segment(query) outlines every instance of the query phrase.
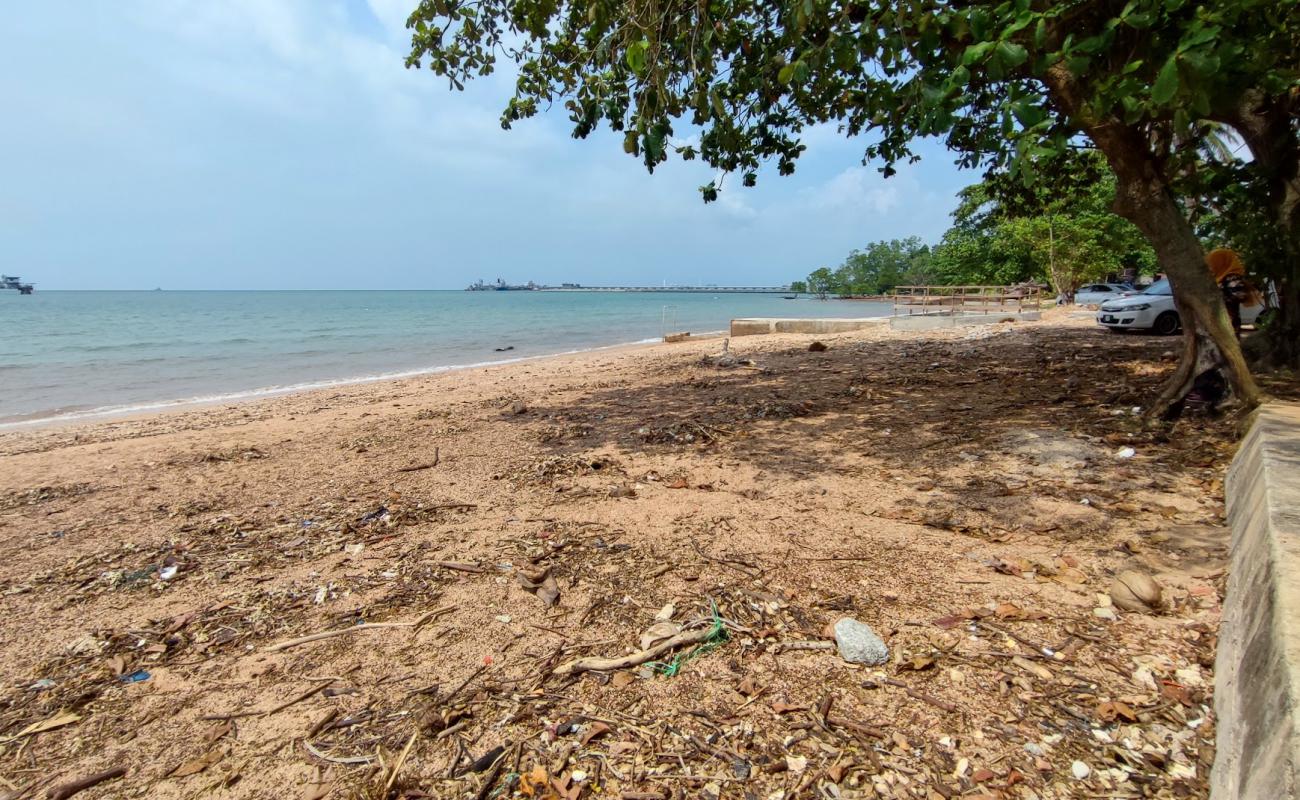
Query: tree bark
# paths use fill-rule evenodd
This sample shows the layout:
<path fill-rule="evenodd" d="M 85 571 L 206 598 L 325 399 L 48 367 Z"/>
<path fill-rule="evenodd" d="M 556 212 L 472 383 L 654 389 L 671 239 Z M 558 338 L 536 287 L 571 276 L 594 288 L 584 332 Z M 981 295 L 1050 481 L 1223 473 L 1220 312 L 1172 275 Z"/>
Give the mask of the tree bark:
<path fill-rule="evenodd" d="M 1158 263 L 1170 280 L 1183 329 L 1183 352 L 1176 369 L 1146 413 L 1150 416 L 1163 416 L 1189 392 L 1196 377 L 1212 366 L 1221 366 L 1238 401 L 1248 409 L 1258 404 L 1260 393 L 1244 357 L 1218 287 L 1205 262 L 1203 249 L 1161 170 L 1148 136 L 1141 129 L 1110 117 L 1096 118 L 1084 112 L 1078 98 L 1074 79 L 1063 66 L 1050 72 L 1046 83 L 1059 107 L 1067 112 L 1104 155 L 1118 179 L 1114 210 L 1137 226 L 1154 248 Z"/>

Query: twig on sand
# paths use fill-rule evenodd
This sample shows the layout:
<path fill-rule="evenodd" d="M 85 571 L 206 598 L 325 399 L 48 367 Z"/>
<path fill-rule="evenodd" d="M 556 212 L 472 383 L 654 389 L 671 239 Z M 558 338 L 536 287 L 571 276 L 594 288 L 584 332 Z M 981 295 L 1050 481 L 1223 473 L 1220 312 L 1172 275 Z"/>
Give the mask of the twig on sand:
<path fill-rule="evenodd" d="M 202 715 L 201 720 L 228 720 L 253 716 L 268 716 L 276 713 L 311 697 L 318 693 L 336 680 L 332 677 L 320 681 L 311 689 L 266 711 L 249 711 L 226 714 L 220 714 Z"/>
<path fill-rule="evenodd" d="M 365 630 L 402 627 L 418 628 L 434 617 L 453 610 L 456 606 L 448 606 L 426 613 L 414 621 L 365 623 L 329 631 L 320 632 L 273 644 L 265 649 L 269 652 L 276 652 L 312 642 Z"/>
<path fill-rule="evenodd" d="M 418 729 L 413 732 L 408 741 L 395 762 L 392 768 L 384 788 L 386 795 L 391 790 L 400 770 L 411 750 L 418 736 L 419 732 Z"/>
<path fill-rule="evenodd" d="M 833 650 L 837 647 L 836 643 L 828 641 L 804 640 L 780 642 L 773 645 L 773 651 L 778 652 L 789 650 Z"/>
<path fill-rule="evenodd" d="M 323 753 L 316 748 L 308 741 L 304 741 L 303 746 L 310 754 L 325 761 L 341 764 L 365 764 L 370 763 L 375 760 L 375 756 L 364 756 L 342 757 L 331 756 Z"/>
<path fill-rule="evenodd" d="M 128 770 L 124 767 L 117 767 L 50 788 L 47 792 L 47 797 L 51 800 L 65 800 L 82 791 L 107 781 L 123 777 Z"/>
<path fill-rule="evenodd" d="M 437 467 L 440 462 L 440 456 L 439 449 L 436 445 L 432 462 L 423 463 L 399 468 L 395 471 L 399 473 L 407 473 L 425 470 Z"/>
<path fill-rule="evenodd" d="M 926 702 L 948 712 L 955 712 L 959 709 L 953 704 L 914 689 L 904 682 L 887 678 L 883 678 L 881 682 L 888 685 L 903 688 L 910 697 Z"/>
<path fill-rule="evenodd" d="M 679 647 L 704 643 L 714 635 L 714 629 L 709 627 L 678 634 L 648 649 L 638 651 L 622 657 L 612 658 L 589 657 L 568 662 L 556 668 L 554 672 L 559 675 L 571 675 L 587 671 L 607 671 L 627 668 L 645 663 Z"/>
<path fill-rule="evenodd" d="M 484 573 L 492 571 L 488 568 L 475 563 L 448 561 L 436 561 L 432 562 L 437 566 L 456 571 L 475 573 Z"/>

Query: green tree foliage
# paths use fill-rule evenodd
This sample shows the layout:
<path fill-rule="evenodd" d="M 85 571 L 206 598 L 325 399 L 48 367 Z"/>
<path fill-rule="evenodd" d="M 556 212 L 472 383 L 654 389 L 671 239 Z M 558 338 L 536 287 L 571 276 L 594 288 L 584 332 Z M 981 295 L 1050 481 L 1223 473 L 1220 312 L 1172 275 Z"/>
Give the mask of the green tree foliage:
<path fill-rule="evenodd" d="M 806 281 L 797 280 L 790 282 L 790 291 L 797 293 L 804 293 L 809 292 Z"/>
<path fill-rule="evenodd" d="M 808 291 L 816 295 L 821 299 L 826 299 L 828 294 L 835 290 L 835 277 L 827 267 L 823 267 L 813 271 L 808 277 L 807 282 Z"/>
<path fill-rule="evenodd" d="M 674 151 L 754 184 L 761 162 L 774 159 L 779 174 L 790 174 L 804 148 L 798 136 L 809 124 L 836 123 L 849 137 L 865 134 L 865 155 L 883 161 L 886 174 L 913 157 L 912 142 L 917 136 L 937 136 L 958 154 L 962 165 L 1008 172 L 1029 183 L 1039 178 L 1038 165 L 1067 150 L 1083 134 L 1103 152 L 1117 177 L 1117 210 L 1143 230 L 1172 280 L 1188 333 L 1180 366 L 1164 402 L 1190 386 L 1198 349 L 1207 341 L 1226 357 L 1233 386 L 1248 404 L 1257 396 L 1216 287 L 1202 264 L 1204 254 L 1170 186 L 1183 151 L 1173 145 L 1195 131 L 1195 124 L 1246 91 L 1277 98 L 1295 86 L 1297 0 L 1251 0 L 1198 4 L 1183 0 L 1075 0 L 1059 3 L 1007 0 L 960 3 L 827 0 L 669 0 L 653 3 L 599 0 L 421 0 L 410 21 L 413 32 L 410 66 L 426 63 L 458 89 L 476 75 L 490 74 L 502 56 L 519 65 L 516 89 L 503 114 L 504 126 L 561 103 L 581 138 L 603 123 L 623 135 L 623 148 L 652 169 Z M 674 143 L 679 132 L 699 132 L 698 144 Z M 719 186 L 713 181 L 701 188 L 706 200 L 716 198 Z"/>
<path fill-rule="evenodd" d="M 831 291 L 841 296 L 883 295 L 902 284 L 924 283 L 932 274 L 930 249 L 916 236 L 902 240 L 879 241 L 871 243 L 863 250 L 853 250 L 833 274 Z"/>
<path fill-rule="evenodd" d="M 1155 271 L 1155 254 L 1136 227 L 1110 210 L 1116 183 L 1098 152 L 1086 150 L 1065 155 L 1055 167 L 1060 179 L 1037 182 L 1029 186 L 1006 180 L 1005 176 L 990 178 L 961 190 L 953 224 L 935 251 L 935 260 L 946 283 L 1004 285 L 1032 281 L 1048 281 L 1057 292 L 1071 293 L 1084 283 L 1123 273 L 1127 269 L 1149 274 Z"/>

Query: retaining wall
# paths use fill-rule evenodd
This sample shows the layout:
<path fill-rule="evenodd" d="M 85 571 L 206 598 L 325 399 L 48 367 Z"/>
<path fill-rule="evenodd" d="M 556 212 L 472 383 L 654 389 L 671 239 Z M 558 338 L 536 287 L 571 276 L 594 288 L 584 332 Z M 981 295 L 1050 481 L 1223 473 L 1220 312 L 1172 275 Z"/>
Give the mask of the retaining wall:
<path fill-rule="evenodd" d="M 1230 572 L 1215 662 L 1216 757 L 1211 777 L 1212 800 L 1281 800 L 1300 797 L 1300 405 L 1277 403 L 1261 407 L 1229 470 L 1225 486 L 1228 516 L 1232 531 Z"/>

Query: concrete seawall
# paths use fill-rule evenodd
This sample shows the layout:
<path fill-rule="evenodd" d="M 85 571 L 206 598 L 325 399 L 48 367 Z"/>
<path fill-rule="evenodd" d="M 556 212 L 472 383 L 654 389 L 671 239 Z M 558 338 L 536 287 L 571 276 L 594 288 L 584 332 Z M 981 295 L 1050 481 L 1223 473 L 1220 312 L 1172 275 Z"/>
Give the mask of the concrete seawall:
<path fill-rule="evenodd" d="M 1218 721 L 1215 761 L 1211 778 L 1211 797 L 1215 800 L 1280 800 L 1300 797 L 1300 405 L 1276 403 L 1261 408 L 1229 471 L 1225 487 L 1228 515 L 1232 530 L 1231 567 L 1216 656 L 1215 704 Z"/>
<path fill-rule="evenodd" d="M 1034 321 L 1041 319 L 1040 311 L 1008 311 L 1002 312 L 971 314 L 928 314 L 900 315 L 889 318 L 891 329 L 921 331 L 956 327 L 995 324 L 1003 322 Z"/>
<path fill-rule="evenodd" d="M 860 330 L 887 324 L 888 318 L 810 318 L 750 318 L 732 319 L 730 326 L 731 337 L 780 333 L 832 334 Z"/>

